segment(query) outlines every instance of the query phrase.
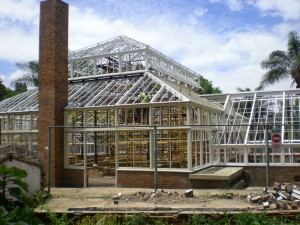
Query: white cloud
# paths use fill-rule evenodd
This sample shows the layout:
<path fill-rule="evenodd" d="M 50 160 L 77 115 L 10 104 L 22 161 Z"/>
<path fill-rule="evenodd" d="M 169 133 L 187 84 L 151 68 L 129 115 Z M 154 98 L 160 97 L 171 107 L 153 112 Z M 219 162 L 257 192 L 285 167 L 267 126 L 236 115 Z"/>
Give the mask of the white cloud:
<path fill-rule="evenodd" d="M 233 11 L 240 11 L 243 7 L 242 1 L 240 0 L 228 0 L 226 1 L 229 8 Z"/>
<path fill-rule="evenodd" d="M 242 0 L 209 0 L 209 2 L 214 3 L 222 3 L 226 5 L 227 5 L 228 8 L 233 11 L 238 11 L 242 10 L 244 6 L 243 5 Z"/>
<path fill-rule="evenodd" d="M 0 0 L 0 43 L 2 43 L 0 46 L 0 60 L 4 60 L 10 62 L 37 59 L 38 34 L 39 8 L 39 3 L 35 0 Z"/>
<path fill-rule="evenodd" d="M 208 9 L 203 7 L 197 7 L 188 17 L 188 22 L 194 25 L 196 25 L 200 22 L 198 20 L 208 12 Z"/>
<path fill-rule="evenodd" d="M 199 19 L 206 18 L 202 16 L 209 11 L 205 8 L 196 8 L 192 13 L 195 23 L 177 18 L 171 13 L 165 13 L 155 17 L 144 17 L 140 19 L 134 14 L 134 20 L 126 17 L 122 18 L 118 16 L 113 19 L 91 8 L 76 7 L 71 5 L 69 23 L 69 49 L 74 50 L 121 35 L 125 35 L 150 45 L 164 54 L 173 58 L 177 61 L 201 74 L 206 78 L 213 81 L 214 86 L 218 86 L 225 92 L 235 92 L 237 87 L 254 89 L 258 85 L 262 75 L 265 71 L 261 70 L 260 63 L 270 52 L 276 49 L 285 49 L 288 31 L 295 25 L 291 23 L 280 23 L 267 30 L 266 27 L 255 27 L 245 28 L 225 33 L 218 33 L 209 26 L 197 23 Z M 23 18 L 32 24 L 30 29 L 24 27 L 19 23 L 10 23 L 8 18 L 0 22 L 0 43 L 6 43 L 0 46 L 0 60 L 17 61 L 37 59 L 38 53 L 38 25 L 32 17 L 24 13 Z M 226 4 L 233 10 L 240 10 L 243 6 L 241 1 L 226 0 Z M 8 85 L 11 80 L 20 75 L 19 71 L 6 75 L 5 81 Z M 289 88 L 291 82 L 287 81 L 284 88 Z M 214 3 L 221 0 L 209 0 Z M 34 0 L 28 0 L 30 4 Z M 119 10 L 114 9 L 115 14 Z M 269 89 L 275 87 L 270 85 Z M 21 0 L 17 2 L 27 2 Z"/>
<path fill-rule="evenodd" d="M 38 31 L 37 27 L 31 31 L 27 31 L 22 28 L 23 27 L 18 25 L 16 26 L 12 26 L 8 24 L 4 25 L 2 24 L 0 27 L 0 43 L 2 43 L 0 46 L 0 60 L 3 60 L 11 62 L 18 61 L 37 59 L 38 55 Z"/>
<path fill-rule="evenodd" d="M 10 87 L 10 85 L 11 81 L 16 79 L 22 76 L 22 71 L 18 70 L 15 71 L 10 74 L 5 76 L 6 75 L 0 75 L 0 77 L 3 81 L 3 83 L 6 87 Z"/>
<path fill-rule="evenodd" d="M 207 13 L 208 9 L 207 8 L 199 7 L 197 8 L 193 11 L 193 13 L 194 15 L 200 17 Z"/>
<path fill-rule="evenodd" d="M 39 5 L 37 1 L 35 0 L 1 0 L 0 3 L 0 19 L 3 20 L 8 20 L 11 22 L 21 22 L 25 24 L 29 24 L 36 23 L 37 25 L 39 18 Z"/>
<path fill-rule="evenodd" d="M 252 0 L 252 1 L 248 3 L 252 4 L 260 10 L 263 14 L 268 15 L 275 16 L 279 16 L 286 20 L 291 20 L 300 19 L 300 4 L 299 0 Z"/>

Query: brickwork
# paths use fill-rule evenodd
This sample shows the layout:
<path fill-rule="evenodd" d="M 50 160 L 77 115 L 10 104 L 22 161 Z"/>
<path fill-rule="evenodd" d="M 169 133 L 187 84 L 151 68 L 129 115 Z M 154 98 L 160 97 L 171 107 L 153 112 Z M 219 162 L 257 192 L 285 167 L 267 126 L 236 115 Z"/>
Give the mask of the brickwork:
<path fill-rule="evenodd" d="M 64 169 L 63 171 L 64 179 L 62 184 L 58 186 L 71 187 L 84 187 L 84 170 L 82 169 Z"/>
<path fill-rule="evenodd" d="M 40 41 L 39 64 L 39 91 L 38 95 L 39 99 L 38 128 L 38 152 L 43 154 L 45 175 L 47 176 L 48 152 L 45 148 L 48 144 L 48 126 L 60 126 L 64 125 L 64 108 L 67 104 L 68 98 L 68 21 L 68 4 L 65 3 L 59 0 L 49 0 L 41 2 L 40 9 Z M 56 186 L 62 183 L 63 177 L 64 138 L 63 131 L 59 129 L 53 130 L 52 128 L 51 145 L 51 185 Z M 47 177 L 45 177 L 45 185 L 47 185 Z"/>
<path fill-rule="evenodd" d="M 117 173 L 117 186 L 120 187 L 133 187 L 150 188 L 154 188 L 154 172 L 152 171 L 132 171 L 118 170 Z M 191 188 L 191 186 L 189 178 L 189 173 L 187 172 L 170 172 L 165 171 L 161 172 L 158 172 L 158 188 L 171 188 L 169 189 L 176 188 Z"/>
<path fill-rule="evenodd" d="M 231 184 L 227 181 L 196 180 L 189 179 L 189 172 L 165 172 L 158 172 L 158 188 L 174 188 L 185 189 L 189 188 L 200 189 L 211 189 L 218 188 L 225 189 L 230 188 Z M 154 188 L 154 171 L 143 171 L 121 170 L 117 170 L 117 187 L 126 187 L 131 188 L 135 187 L 148 188 Z M 279 182 L 283 183 L 288 182 L 295 183 L 295 177 L 300 177 L 300 167 L 290 166 L 275 166 L 277 167 L 270 166 L 270 185 L 274 185 L 274 182 Z M 246 182 L 247 186 L 266 186 L 266 180 L 265 176 L 266 172 L 266 166 L 245 166 L 244 169 L 244 173 L 242 177 Z"/>
<path fill-rule="evenodd" d="M 274 185 L 274 182 L 279 182 L 283 183 L 288 182 L 295 183 L 295 178 L 296 176 L 300 176 L 300 166 L 270 166 L 270 185 Z M 265 186 L 266 184 L 266 167 L 264 166 L 247 166 L 249 167 L 244 167 L 246 182 L 248 185 L 253 186 Z"/>

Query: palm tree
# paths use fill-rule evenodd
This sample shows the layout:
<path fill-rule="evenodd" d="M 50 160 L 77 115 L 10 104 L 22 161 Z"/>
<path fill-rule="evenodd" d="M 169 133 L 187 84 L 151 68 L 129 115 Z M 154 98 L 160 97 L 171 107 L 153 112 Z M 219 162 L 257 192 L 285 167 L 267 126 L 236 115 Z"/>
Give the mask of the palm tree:
<path fill-rule="evenodd" d="M 24 74 L 19 78 L 12 81 L 11 84 L 14 85 L 17 83 L 25 83 L 29 86 L 39 87 L 38 86 L 38 77 L 39 65 L 38 61 L 34 60 L 26 62 L 20 62 L 16 63 L 16 67 L 20 70 L 24 72 Z"/>
<path fill-rule="evenodd" d="M 251 92 L 251 89 L 247 87 L 248 88 L 242 89 L 244 88 L 237 87 L 237 89 L 236 87 L 237 91 L 242 92 Z"/>
<path fill-rule="evenodd" d="M 300 40 L 295 31 L 291 31 L 288 35 L 287 51 L 276 50 L 270 53 L 266 59 L 261 62 L 261 68 L 270 70 L 264 74 L 259 86 L 256 90 L 262 90 L 266 86 L 270 84 L 272 85 L 280 80 L 290 77 L 293 79 L 292 85 L 296 82 L 296 88 L 300 88 Z"/>

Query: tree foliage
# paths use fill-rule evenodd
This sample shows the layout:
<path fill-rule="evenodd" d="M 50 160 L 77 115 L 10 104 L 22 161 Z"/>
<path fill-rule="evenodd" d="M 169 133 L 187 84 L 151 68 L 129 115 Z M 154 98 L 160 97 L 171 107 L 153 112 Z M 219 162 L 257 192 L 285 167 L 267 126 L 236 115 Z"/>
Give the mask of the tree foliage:
<path fill-rule="evenodd" d="M 257 90 L 261 90 L 268 85 L 271 85 L 281 80 L 289 77 L 293 79 L 292 85 L 296 82 L 296 88 L 300 88 L 300 39 L 295 31 L 291 31 L 288 35 L 287 51 L 277 50 L 271 52 L 267 58 L 261 62 L 261 67 L 268 70 L 263 76 L 259 86 Z"/>
<path fill-rule="evenodd" d="M 4 85 L 2 80 L 0 78 L 0 101 L 1 101 L 8 98 L 13 96 L 17 94 L 12 90 L 9 88 L 8 88 Z"/>
<path fill-rule="evenodd" d="M 212 81 L 210 81 L 204 78 L 205 77 L 200 77 L 198 81 L 199 84 L 200 82 L 200 85 L 203 89 L 200 94 L 209 94 L 222 93 L 222 92 L 219 87 L 213 87 Z"/>
<path fill-rule="evenodd" d="M 14 85 L 17 83 L 26 83 L 28 87 L 29 86 L 38 87 L 38 80 L 39 64 L 37 60 L 31 60 L 33 61 L 24 62 L 20 62 L 16 63 L 17 68 L 23 72 L 23 75 L 19 78 L 12 81 L 12 85 Z"/>
<path fill-rule="evenodd" d="M 23 178 L 27 177 L 27 171 L 14 167 L 8 168 L 5 164 L 1 164 L 0 167 L 0 214 L 0 224 L 34 224 L 41 224 L 41 222 L 34 214 L 33 207 L 33 203 L 31 199 L 27 196 L 28 190 L 28 184 L 22 181 Z"/>

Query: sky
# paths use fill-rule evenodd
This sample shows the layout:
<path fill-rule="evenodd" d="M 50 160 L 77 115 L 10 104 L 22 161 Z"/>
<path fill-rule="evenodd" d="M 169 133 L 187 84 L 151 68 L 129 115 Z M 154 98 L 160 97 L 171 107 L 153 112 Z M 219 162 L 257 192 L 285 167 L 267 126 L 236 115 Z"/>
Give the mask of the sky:
<path fill-rule="evenodd" d="M 294 30 L 300 35 L 300 0 L 65 0 L 69 5 L 69 50 L 76 50 L 120 35 L 124 35 L 149 45 L 159 51 L 201 75 L 212 82 L 215 87 L 219 87 L 224 93 L 231 93 L 238 92 L 236 87 L 255 89 L 266 71 L 261 69 L 260 64 L 273 50 L 286 50 L 288 32 Z M 16 62 L 38 60 L 39 30 L 39 9 L 41 0 L 0 0 L 0 76 L 6 86 L 10 85 L 11 80 L 17 78 L 21 73 L 15 66 Z M 286 79 L 275 85 L 269 86 L 264 90 L 274 90 L 291 89 L 292 79 Z"/>

